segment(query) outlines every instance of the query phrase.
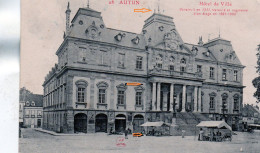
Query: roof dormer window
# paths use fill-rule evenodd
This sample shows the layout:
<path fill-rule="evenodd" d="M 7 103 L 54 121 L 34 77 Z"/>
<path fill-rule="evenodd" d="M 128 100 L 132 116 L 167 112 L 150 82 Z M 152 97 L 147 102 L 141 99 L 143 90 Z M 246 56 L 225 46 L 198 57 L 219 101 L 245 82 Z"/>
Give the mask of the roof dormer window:
<path fill-rule="evenodd" d="M 30 102 L 28 100 L 26 103 L 26 106 L 30 106 Z"/>
<path fill-rule="evenodd" d="M 31 103 L 31 106 L 35 106 L 35 102 L 33 100 Z"/>

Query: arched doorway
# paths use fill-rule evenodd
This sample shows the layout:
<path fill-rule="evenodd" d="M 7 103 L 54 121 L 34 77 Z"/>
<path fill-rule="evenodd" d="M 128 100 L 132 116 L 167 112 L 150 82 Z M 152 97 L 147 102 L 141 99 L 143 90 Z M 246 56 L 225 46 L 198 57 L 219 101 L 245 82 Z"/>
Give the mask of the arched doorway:
<path fill-rule="evenodd" d="M 116 116 L 115 121 L 115 131 L 119 132 L 123 132 L 125 130 L 126 126 L 126 116 L 122 114 L 120 114 Z"/>
<path fill-rule="evenodd" d="M 107 132 L 107 122 L 108 120 L 107 115 L 103 114 L 99 114 L 97 115 L 96 115 L 95 130 L 95 132 Z"/>
<path fill-rule="evenodd" d="M 87 133 L 87 115 L 83 113 L 78 113 L 80 114 L 76 114 L 74 117 L 74 132 L 77 133 L 75 132 L 80 132 Z"/>
<path fill-rule="evenodd" d="M 134 133 L 141 132 L 143 131 L 143 127 L 139 125 L 142 125 L 144 122 L 144 117 L 141 115 L 135 115 L 133 121 L 133 131 Z"/>

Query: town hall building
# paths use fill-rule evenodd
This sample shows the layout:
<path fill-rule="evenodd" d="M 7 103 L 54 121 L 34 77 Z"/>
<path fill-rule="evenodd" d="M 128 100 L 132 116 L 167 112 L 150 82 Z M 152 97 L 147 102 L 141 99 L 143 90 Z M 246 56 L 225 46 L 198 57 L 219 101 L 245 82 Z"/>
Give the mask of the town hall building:
<path fill-rule="evenodd" d="M 58 61 L 45 78 L 43 85 L 44 89 L 43 128 L 49 130 L 65 133 L 75 133 L 82 132 L 87 133 L 115 131 L 119 132 L 127 128 L 135 132 L 139 132 L 143 130 L 140 125 L 148 121 L 161 121 L 171 124 L 189 124 L 189 117 L 197 121 L 203 120 L 225 120 L 236 131 L 242 106 L 243 92 L 243 66 L 232 47 L 231 42 L 219 37 L 204 43 L 200 36 L 198 44 L 185 43 L 178 32 L 172 17 L 158 13 L 154 13 L 144 21 L 142 33 L 136 33 L 124 31 L 107 27 L 103 21 L 101 13 L 88 7 L 79 9 L 70 22 L 70 10 L 69 3 L 66 12 L 66 31 L 64 35 L 64 40 L 57 51 Z M 137 82 L 143 84 L 139 86 L 126 86 L 130 82 Z"/>

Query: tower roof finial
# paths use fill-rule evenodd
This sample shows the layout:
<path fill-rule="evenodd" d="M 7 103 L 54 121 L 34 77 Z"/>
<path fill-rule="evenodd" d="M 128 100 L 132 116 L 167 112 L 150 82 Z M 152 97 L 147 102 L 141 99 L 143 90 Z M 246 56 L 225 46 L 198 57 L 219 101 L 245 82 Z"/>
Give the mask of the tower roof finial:
<path fill-rule="evenodd" d="M 67 9 L 68 10 L 70 10 L 70 2 L 68 2 Z"/>
<path fill-rule="evenodd" d="M 221 35 L 220 30 L 220 26 L 219 29 L 219 39 Z"/>
<path fill-rule="evenodd" d="M 88 9 L 89 7 L 89 0 L 88 0 L 87 7 Z"/>
<path fill-rule="evenodd" d="M 160 4 L 158 4 L 158 13 L 160 13 Z"/>

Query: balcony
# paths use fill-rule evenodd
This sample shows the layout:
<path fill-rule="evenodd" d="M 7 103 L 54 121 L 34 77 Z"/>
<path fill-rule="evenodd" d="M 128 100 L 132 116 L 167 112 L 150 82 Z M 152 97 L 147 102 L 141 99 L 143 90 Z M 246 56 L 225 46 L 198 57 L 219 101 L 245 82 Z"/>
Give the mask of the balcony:
<path fill-rule="evenodd" d="M 126 109 L 126 104 L 117 104 L 117 109 L 124 107 L 122 108 Z"/>
<path fill-rule="evenodd" d="M 99 110 L 99 107 L 103 108 L 104 106 L 106 110 L 107 108 L 107 104 L 105 103 L 97 103 L 97 107 Z"/>
<path fill-rule="evenodd" d="M 149 74 L 152 75 L 160 75 L 174 77 L 184 77 L 196 79 L 202 79 L 202 72 L 191 73 L 189 72 L 183 72 L 177 71 L 167 70 L 155 68 L 151 70 L 149 70 Z"/>
<path fill-rule="evenodd" d="M 144 105 L 135 105 L 135 110 L 139 109 L 138 108 L 142 110 L 144 109 Z"/>

